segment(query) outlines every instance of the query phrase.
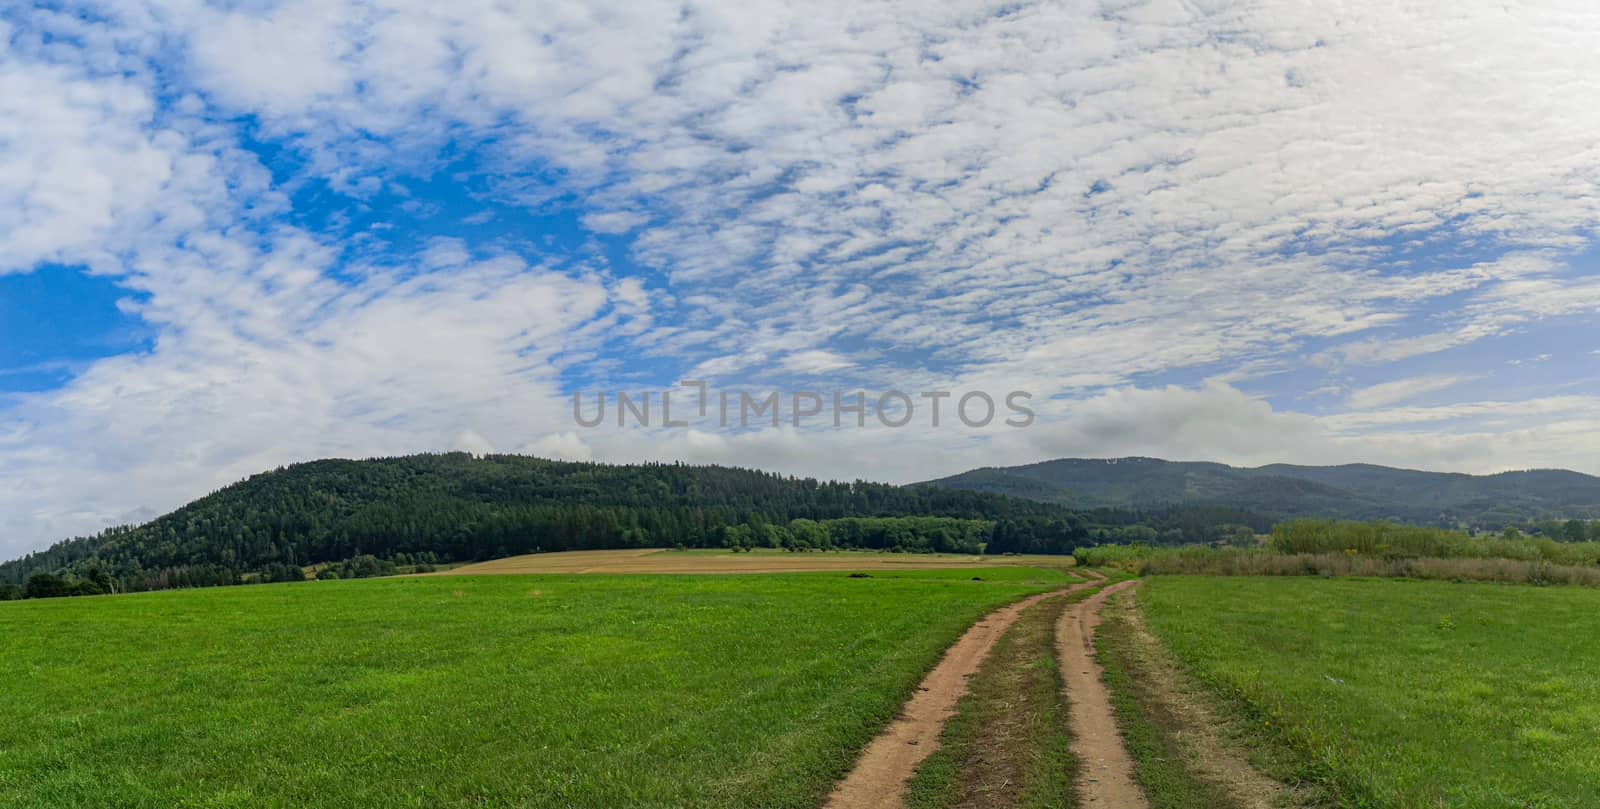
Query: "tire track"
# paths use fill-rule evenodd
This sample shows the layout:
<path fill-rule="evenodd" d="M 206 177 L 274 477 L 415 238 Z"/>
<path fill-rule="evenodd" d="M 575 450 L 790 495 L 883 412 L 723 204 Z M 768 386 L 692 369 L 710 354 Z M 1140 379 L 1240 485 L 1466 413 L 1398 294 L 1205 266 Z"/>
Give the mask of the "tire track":
<path fill-rule="evenodd" d="M 1104 589 L 1090 598 L 1065 610 L 1057 626 L 1057 651 L 1070 711 L 1073 756 L 1081 763 L 1078 791 L 1084 809 L 1147 809 L 1148 805 L 1141 789 L 1134 779 L 1132 760 L 1127 751 L 1113 714 L 1110 695 L 1101 679 L 1102 669 L 1096 658 L 1093 643 L 1102 605 L 1113 594 L 1136 586 L 1138 582 L 1129 580 Z"/>
<path fill-rule="evenodd" d="M 1035 595 L 989 613 L 966 631 L 946 652 L 935 668 L 928 674 L 894 720 L 865 749 L 848 775 L 836 786 L 824 805 L 824 809 L 893 809 L 904 806 L 903 789 L 924 759 L 938 749 L 944 724 L 953 714 L 956 703 L 967 690 L 967 681 L 986 660 L 994 644 L 1026 608 L 1041 601 L 1101 585 L 1098 578 L 1057 591 Z"/>

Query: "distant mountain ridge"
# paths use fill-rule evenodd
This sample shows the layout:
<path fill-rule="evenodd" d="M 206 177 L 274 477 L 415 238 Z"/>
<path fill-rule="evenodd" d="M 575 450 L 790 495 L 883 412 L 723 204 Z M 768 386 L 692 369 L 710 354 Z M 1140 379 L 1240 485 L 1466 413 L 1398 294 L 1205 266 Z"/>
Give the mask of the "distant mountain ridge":
<path fill-rule="evenodd" d="M 1272 517 L 1315 517 L 1358 520 L 1386 519 L 1425 524 L 1461 524 L 1490 528 L 1549 519 L 1600 518 L 1600 478 L 1566 470 L 1543 469 L 1484 475 L 1430 472 L 1364 464 L 1330 466 L 1270 465 L 1246 469 L 1213 462 L 1177 462 L 1151 458 L 1133 457 L 1112 459 L 1067 458 L 1013 467 L 985 467 L 929 482 L 933 485 L 1019 497 L 1081 508 L 1142 508 L 1184 503 L 1225 505 Z"/>

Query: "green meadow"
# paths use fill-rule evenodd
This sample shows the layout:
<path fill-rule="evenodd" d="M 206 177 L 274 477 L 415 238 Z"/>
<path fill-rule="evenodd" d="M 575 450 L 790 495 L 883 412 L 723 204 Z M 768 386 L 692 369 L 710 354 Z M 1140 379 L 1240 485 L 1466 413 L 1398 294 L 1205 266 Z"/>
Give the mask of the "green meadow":
<path fill-rule="evenodd" d="M 1261 740 L 1293 760 L 1299 772 L 1277 774 L 1321 785 L 1329 803 L 1337 806 L 1476 809 L 1536 809 L 1597 806 L 1600 796 L 1600 594 L 1590 589 L 1391 580 L 1161 577 L 1148 579 L 1139 596 L 1150 628 L 1188 668 L 1248 714 Z"/>
<path fill-rule="evenodd" d="M 435 577 L 254 586 L 0 604 L 0 806 L 51 807 L 753 807 L 813 807 L 959 633 L 987 609 L 1063 582 L 1060 571 L 986 568 L 960 571 L 744 576 L 523 576 Z"/>

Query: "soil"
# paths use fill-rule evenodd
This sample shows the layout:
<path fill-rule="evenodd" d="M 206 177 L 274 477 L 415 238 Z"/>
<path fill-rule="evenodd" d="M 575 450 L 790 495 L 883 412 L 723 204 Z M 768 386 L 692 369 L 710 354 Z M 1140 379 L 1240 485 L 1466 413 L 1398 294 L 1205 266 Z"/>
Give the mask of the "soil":
<path fill-rule="evenodd" d="M 1067 698 L 1069 702 L 1073 754 L 1081 764 L 1078 790 L 1083 809 L 1147 809 L 1148 805 L 1141 789 L 1134 779 L 1133 762 L 1125 747 L 1113 713 L 1110 695 L 1102 681 L 1102 670 L 1096 659 L 1093 646 L 1095 631 L 1100 622 L 1100 609 L 1112 594 L 1137 586 L 1137 582 L 1124 582 L 1107 588 L 1065 611 L 1057 628 L 1057 649 Z"/>

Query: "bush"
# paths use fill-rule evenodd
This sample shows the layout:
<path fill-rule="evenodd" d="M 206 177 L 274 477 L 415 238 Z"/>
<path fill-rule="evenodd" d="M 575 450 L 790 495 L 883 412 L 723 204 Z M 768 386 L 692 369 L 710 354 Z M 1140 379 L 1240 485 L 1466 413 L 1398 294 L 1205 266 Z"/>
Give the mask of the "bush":
<path fill-rule="evenodd" d="M 391 560 L 380 559 L 370 554 L 363 554 L 328 566 L 318 576 L 318 580 L 332 578 L 354 579 L 396 575 L 398 571 L 397 565 Z"/>
<path fill-rule="evenodd" d="M 35 573 L 29 579 L 25 588 L 25 598 L 48 598 L 68 596 L 72 594 L 72 589 L 70 585 L 58 576 L 48 573 Z"/>
<path fill-rule="evenodd" d="M 261 582 L 298 582 L 305 581 L 306 577 L 304 569 L 297 565 L 281 563 L 274 563 L 268 565 L 259 578 Z"/>

